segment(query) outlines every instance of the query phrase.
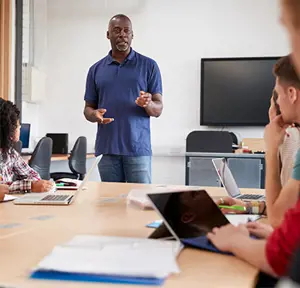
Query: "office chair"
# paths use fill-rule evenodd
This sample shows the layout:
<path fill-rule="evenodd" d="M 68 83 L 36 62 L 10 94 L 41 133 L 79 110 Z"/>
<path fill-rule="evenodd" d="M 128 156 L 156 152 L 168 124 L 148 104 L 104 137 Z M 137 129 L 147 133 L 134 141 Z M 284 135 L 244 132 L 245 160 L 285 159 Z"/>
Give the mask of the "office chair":
<path fill-rule="evenodd" d="M 300 246 L 294 255 L 293 259 L 292 259 L 288 275 L 280 280 L 277 285 L 276 288 L 300 288 Z"/>
<path fill-rule="evenodd" d="M 21 154 L 23 143 L 22 145 L 22 141 L 18 140 L 20 141 L 14 143 L 14 149 L 20 154 Z"/>
<path fill-rule="evenodd" d="M 69 157 L 68 161 L 71 172 L 59 172 L 51 173 L 51 178 L 55 181 L 63 178 L 76 179 L 83 180 L 86 173 L 86 165 L 87 143 L 87 138 L 82 136 L 77 139 Z"/>
<path fill-rule="evenodd" d="M 219 153 L 232 153 L 232 147 L 233 141 L 232 137 L 230 133 L 225 131 L 193 131 L 187 136 L 186 143 L 186 152 L 190 152 Z"/>
<path fill-rule="evenodd" d="M 296 252 L 293 258 L 290 268 L 289 277 L 294 284 L 297 284 L 298 288 L 300 285 L 300 247 L 299 247 Z"/>
<path fill-rule="evenodd" d="M 29 166 L 39 173 L 40 177 L 44 180 L 49 180 L 50 178 L 50 170 L 52 151 L 52 147 L 53 143 L 52 139 L 47 137 L 43 137 L 38 143 L 29 161 Z"/>

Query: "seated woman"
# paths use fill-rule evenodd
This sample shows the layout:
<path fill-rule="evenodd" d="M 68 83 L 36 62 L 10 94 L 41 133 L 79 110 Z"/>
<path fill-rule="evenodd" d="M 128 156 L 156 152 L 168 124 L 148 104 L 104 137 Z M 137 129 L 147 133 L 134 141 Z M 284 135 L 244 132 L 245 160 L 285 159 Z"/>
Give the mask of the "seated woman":
<path fill-rule="evenodd" d="M 217 204 L 221 204 L 230 206 L 235 205 L 245 206 L 247 213 L 264 214 L 268 213 L 270 224 L 274 227 L 279 226 L 283 218 L 285 212 L 296 204 L 297 198 L 293 191 L 289 192 L 290 190 L 287 184 L 291 176 L 297 151 L 300 147 L 300 134 L 299 125 L 285 124 L 288 123 L 296 123 L 292 121 L 294 113 L 289 102 L 289 88 L 296 96 L 300 91 L 300 81 L 290 61 L 290 57 L 282 57 L 275 66 L 273 72 L 277 79 L 277 83 L 271 101 L 269 112 L 270 123 L 278 118 L 281 113 L 280 110 L 282 104 L 284 109 L 283 114 L 284 118 L 280 119 L 282 125 L 290 127 L 285 129 L 285 134 L 280 135 L 278 145 L 274 148 L 275 153 L 266 153 L 266 165 L 269 166 L 268 173 L 266 175 L 266 196 L 267 208 L 265 202 L 260 202 L 254 201 L 246 202 L 228 197 L 217 200 Z M 236 213 L 235 211 L 226 209 L 223 213 Z M 278 96 L 279 92 L 281 96 L 279 106 L 277 102 L 279 101 Z M 276 142 L 276 138 L 270 140 Z M 284 119 L 286 123 L 283 123 Z M 281 188 L 286 187 L 286 189 Z"/>
<path fill-rule="evenodd" d="M 0 183 L 5 184 L 9 186 L 5 193 L 18 193 L 41 192 L 46 192 L 50 190 L 53 184 L 49 181 L 41 180 L 39 174 L 31 168 L 13 148 L 15 142 L 19 141 L 20 131 L 20 124 L 19 117 L 20 113 L 16 106 L 12 102 L 4 100 L 0 98 Z M 7 188 L 3 187 L 1 188 L 5 190 Z"/>

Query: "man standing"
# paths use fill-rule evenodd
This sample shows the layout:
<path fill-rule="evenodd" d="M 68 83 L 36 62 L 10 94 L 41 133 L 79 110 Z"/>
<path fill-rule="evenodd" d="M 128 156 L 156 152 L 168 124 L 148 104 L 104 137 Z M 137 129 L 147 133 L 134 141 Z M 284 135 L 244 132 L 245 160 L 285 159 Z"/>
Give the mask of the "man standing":
<path fill-rule="evenodd" d="M 133 36 L 131 20 L 126 15 L 116 15 L 110 19 L 107 35 L 112 48 L 108 55 L 92 66 L 89 70 L 86 83 L 84 115 L 88 121 L 98 123 L 98 128 L 96 142 L 96 155 L 103 155 L 99 165 L 99 170 L 102 181 L 111 182 L 151 183 L 151 159 L 150 116 L 157 117 L 161 115 L 163 107 L 162 100 L 162 83 L 159 68 L 155 61 L 136 52 L 131 47 Z"/>

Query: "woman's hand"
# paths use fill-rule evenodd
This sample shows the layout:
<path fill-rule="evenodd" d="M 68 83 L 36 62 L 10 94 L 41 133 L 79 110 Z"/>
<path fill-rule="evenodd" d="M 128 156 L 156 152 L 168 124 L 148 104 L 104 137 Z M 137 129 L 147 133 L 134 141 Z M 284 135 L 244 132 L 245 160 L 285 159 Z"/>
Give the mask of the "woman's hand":
<path fill-rule="evenodd" d="M 228 224 L 219 228 L 214 228 L 211 233 L 207 233 L 207 238 L 220 250 L 224 252 L 232 252 L 233 247 L 237 241 L 244 241 L 242 240 L 249 237 L 249 233 L 246 228 L 245 225 L 233 226 L 232 224 Z"/>
<path fill-rule="evenodd" d="M 257 237 L 262 239 L 266 239 L 272 234 L 274 229 L 273 230 L 272 226 L 263 223 L 257 222 L 250 222 L 246 224 L 246 226 L 250 234 Z"/>
<path fill-rule="evenodd" d="M 237 199 L 236 199 L 229 197 L 224 197 L 215 201 L 216 204 L 219 205 L 231 206 L 236 205 L 246 207 L 246 203 L 244 201 Z M 239 211 L 231 209 L 226 209 L 222 208 L 221 211 L 225 214 L 245 214 L 245 212 L 243 211 Z"/>
<path fill-rule="evenodd" d="M 3 200 L 5 196 L 5 194 L 8 194 L 9 192 L 9 186 L 2 184 L 0 184 L 0 202 L 3 201 Z"/>

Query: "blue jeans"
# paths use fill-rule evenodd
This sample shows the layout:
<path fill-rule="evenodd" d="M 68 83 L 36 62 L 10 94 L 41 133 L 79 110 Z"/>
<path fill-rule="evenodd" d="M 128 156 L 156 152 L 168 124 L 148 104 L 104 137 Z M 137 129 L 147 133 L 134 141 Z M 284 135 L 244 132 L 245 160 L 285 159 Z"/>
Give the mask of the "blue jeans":
<path fill-rule="evenodd" d="M 118 182 L 137 183 L 141 183 L 150 184 L 152 175 L 151 174 L 151 164 L 152 156 L 139 156 L 135 157 L 131 156 L 105 155 L 104 154 L 98 166 L 101 179 L 104 182 Z"/>

